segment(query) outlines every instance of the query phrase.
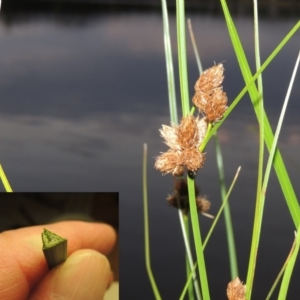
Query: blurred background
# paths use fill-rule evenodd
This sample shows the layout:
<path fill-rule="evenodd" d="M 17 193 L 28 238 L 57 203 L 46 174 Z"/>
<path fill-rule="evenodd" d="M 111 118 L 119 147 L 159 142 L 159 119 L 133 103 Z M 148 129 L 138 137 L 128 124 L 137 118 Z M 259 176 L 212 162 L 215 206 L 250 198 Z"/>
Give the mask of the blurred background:
<path fill-rule="evenodd" d="M 169 124 L 169 116 L 160 1 L 29 1 L 3 0 L 0 22 L 0 160 L 14 191 L 45 192 L 118 191 L 120 195 L 120 259 L 121 299 L 154 299 L 145 270 L 144 255 L 142 188 L 142 156 L 143 142 L 148 144 L 148 173 L 150 236 L 153 271 L 164 299 L 178 299 L 185 283 L 184 249 L 176 210 L 168 206 L 165 198 L 172 192 L 173 184 L 171 176 L 163 176 L 153 168 L 154 157 L 166 150 L 158 131 L 162 124 Z M 258 152 L 258 129 L 249 98 L 246 95 L 218 132 L 224 157 L 226 182 L 229 186 L 238 166 L 243 166 L 230 200 L 236 239 L 240 278 L 245 281 L 249 255 L 255 196 Z M 219 1 L 200 1 L 187 1 L 187 17 L 191 19 L 204 70 L 221 61 L 225 68 L 224 88 L 231 103 L 244 86 L 243 81 L 229 37 Z M 258 255 L 257 273 L 253 295 L 253 299 L 262 299 L 267 294 L 291 248 L 295 230 L 276 177 L 272 174 L 266 200 L 265 217 L 262 229 L 262 243 Z M 298 31 L 263 74 L 265 108 L 274 129 L 275 128 L 299 49 L 300 35 Z M 262 63 L 297 22 L 299 18 L 299 1 L 271 1 L 259 1 L 261 55 Z M 299 179 L 299 160 L 300 130 L 299 126 L 300 90 L 298 73 L 279 141 L 279 145 L 294 186 Z M 206 249 L 207 268 L 212 299 L 225 299 L 225 292 L 230 276 L 224 223 L 221 219 Z M 248 58 L 254 72 L 253 20 L 252 1 L 228 1 L 236 25 Z M 207 147 L 206 163 L 196 180 L 202 191 L 212 202 L 211 214 L 216 215 L 221 204 L 213 140 Z M 193 86 L 199 75 L 191 44 L 187 37 L 190 98 L 193 93 Z M 176 27 L 174 1 L 167 1 L 170 5 L 170 21 L 175 69 L 177 74 Z M 289 299 L 293 299 L 300 279 L 300 268 L 298 263 L 290 288 Z M 200 215 L 203 234 L 207 233 L 212 221 Z M 299 185 L 294 188 L 299 196 Z M 22 215 L 23 222 L 29 221 Z M 18 224 L 15 220 L 10 226 Z M 36 200 L 24 200 L 29 203 Z"/>

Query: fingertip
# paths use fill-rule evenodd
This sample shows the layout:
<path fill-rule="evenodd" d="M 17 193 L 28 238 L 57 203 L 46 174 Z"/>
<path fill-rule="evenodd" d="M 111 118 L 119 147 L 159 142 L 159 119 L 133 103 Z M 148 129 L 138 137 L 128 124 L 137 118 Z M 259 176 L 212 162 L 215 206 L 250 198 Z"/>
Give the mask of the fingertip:
<path fill-rule="evenodd" d="M 112 249 L 116 243 L 117 239 L 117 233 L 115 229 L 110 225 L 106 224 L 102 224 L 105 225 L 107 228 L 109 239 L 107 241 L 108 247 L 109 249 L 107 253 L 109 253 Z"/>
<path fill-rule="evenodd" d="M 98 299 L 102 299 L 105 292 L 111 281 L 111 272 L 109 263 L 106 257 L 97 251 L 85 249 L 77 251 L 70 255 L 66 262 L 50 271 L 38 286 L 30 298 L 30 300 L 41 299 L 72 299 L 76 300 L 83 299 L 89 300 Z"/>

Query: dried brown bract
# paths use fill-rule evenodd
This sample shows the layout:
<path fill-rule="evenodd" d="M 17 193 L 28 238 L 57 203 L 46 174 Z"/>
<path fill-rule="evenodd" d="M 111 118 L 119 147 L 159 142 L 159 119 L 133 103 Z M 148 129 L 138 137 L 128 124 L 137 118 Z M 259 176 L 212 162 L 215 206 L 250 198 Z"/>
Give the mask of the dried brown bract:
<path fill-rule="evenodd" d="M 195 94 L 192 100 L 194 104 L 198 109 L 201 112 L 206 115 L 207 121 L 212 122 L 210 123 L 216 122 L 222 119 L 225 112 L 227 108 L 227 98 L 226 93 L 222 91 L 222 84 L 224 77 L 223 75 L 224 69 L 222 64 L 218 64 L 203 72 L 200 76 L 195 85 Z"/>
<path fill-rule="evenodd" d="M 160 131 L 161 135 L 164 139 L 166 144 L 170 147 L 170 149 L 156 158 L 155 167 L 157 169 L 164 173 L 171 173 L 174 175 L 182 175 L 184 167 L 192 171 L 196 171 L 202 167 L 206 156 L 198 150 L 198 149 L 204 138 L 207 130 L 207 123 L 206 118 L 199 119 L 199 117 L 195 117 L 191 115 L 182 118 L 180 125 L 172 125 L 172 127 L 164 125 Z"/>
<path fill-rule="evenodd" d="M 175 185 L 173 193 L 167 197 L 167 199 L 168 203 L 176 208 L 181 209 L 187 214 L 189 210 L 189 205 L 188 188 L 187 183 L 185 179 L 179 178 L 181 179 L 175 179 Z M 197 210 L 206 216 L 213 217 L 205 213 L 210 209 L 210 201 L 209 201 L 203 196 L 199 196 L 199 190 L 197 186 L 195 184 L 195 193 Z"/>
<path fill-rule="evenodd" d="M 243 284 L 238 277 L 236 278 L 228 284 L 227 291 L 227 296 L 229 300 L 246 300 L 246 285 L 243 285 Z"/>
<path fill-rule="evenodd" d="M 181 178 L 175 179 L 174 177 L 174 189 L 171 195 L 168 195 L 167 200 L 169 204 L 176 208 L 181 209 L 186 213 L 189 211 L 189 204 L 188 189 L 187 182 L 185 179 Z M 195 196 L 196 198 L 199 194 L 199 190 L 195 184 Z"/>
<path fill-rule="evenodd" d="M 205 213 L 210 209 L 211 203 L 205 196 L 199 196 L 199 198 L 198 196 L 196 200 L 197 202 L 197 206 L 198 210 L 202 212 L 203 213 Z"/>

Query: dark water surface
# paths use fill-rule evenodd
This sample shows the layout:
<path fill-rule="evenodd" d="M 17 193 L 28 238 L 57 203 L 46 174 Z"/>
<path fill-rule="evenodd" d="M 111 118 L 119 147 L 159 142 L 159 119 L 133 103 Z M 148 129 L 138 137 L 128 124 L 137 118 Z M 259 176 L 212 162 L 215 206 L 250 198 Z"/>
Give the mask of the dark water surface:
<path fill-rule="evenodd" d="M 169 123 L 162 26 L 160 13 L 118 13 L 88 15 L 50 14 L 19 15 L 16 19 L 2 15 L 0 25 L 0 160 L 15 191 L 120 191 L 121 299 L 153 299 L 144 264 L 142 186 L 142 146 L 145 141 L 149 149 L 149 166 L 148 177 L 151 244 L 153 271 L 164 299 L 178 299 L 184 284 L 184 251 L 177 212 L 166 204 L 165 198 L 172 191 L 172 178 L 153 169 L 154 157 L 166 149 L 158 133 L 162 123 Z M 224 124 L 220 132 L 227 184 L 230 183 L 239 165 L 243 168 L 230 200 L 235 231 L 241 281 L 245 282 L 254 208 L 258 146 L 258 129 L 249 97 L 245 97 Z M 279 271 L 292 245 L 294 227 L 277 180 L 272 173 L 266 200 L 261 249 L 258 254 L 257 276 L 252 299 L 264 299 Z M 204 68 L 212 66 L 214 62 L 223 62 L 226 69 L 224 87 L 230 102 L 236 97 L 244 85 L 222 16 L 192 14 L 192 21 Z M 267 69 L 263 75 L 265 103 L 273 128 L 275 128 L 299 48 L 299 32 L 290 41 Z M 298 74 L 290 100 L 279 144 L 298 196 L 300 130 L 299 125 L 300 91 Z M 206 249 L 207 267 L 212 299 L 226 299 L 225 293 L 230 277 L 224 223 L 221 219 Z M 206 164 L 197 177 L 197 183 L 212 202 L 211 214 L 216 214 L 221 203 L 215 159 L 214 142 L 208 145 Z M 295 24 L 298 19 L 261 19 L 260 31 L 262 62 Z M 252 18 L 234 17 L 250 62 L 254 61 Z M 191 96 L 198 73 L 190 42 L 188 48 L 189 79 Z M 297 299 L 300 268 L 298 263 L 288 299 Z M 205 234 L 213 221 L 201 216 L 201 225 Z M 175 19 L 172 15 L 170 22 L 172 30 L 175 56 Z"/>

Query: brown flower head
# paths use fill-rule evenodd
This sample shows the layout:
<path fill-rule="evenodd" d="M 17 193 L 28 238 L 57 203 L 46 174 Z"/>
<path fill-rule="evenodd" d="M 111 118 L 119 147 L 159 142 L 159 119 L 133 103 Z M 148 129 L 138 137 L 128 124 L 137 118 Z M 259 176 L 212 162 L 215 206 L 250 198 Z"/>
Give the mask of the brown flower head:
<path fill-rule="evenodd" d="M 194 88 L 196 93 L 211 94 L 215 89 L 220 88 L 224 78 L 223 73 L 224 71 L 223 64 L 218 64 L 204 71 L 199 78 L 196 83 Z"/>
<path fill-rule="evenodd" d="M 205 118 L 200 119 L 190 115 L 185 116 L 187 117 L 183 117 L 179 126 L 173 125 L 171 127 L 164 125 L 160 131 L 161 135 L 164 139 L 166 144 L 170 147 L 170 149 L 156 158 L 155 167 L 163 173 L 171 173 L 175 175 L 181 174 L 185 165 L 188 170 L 195 171 L 202 167 L 204 160 L 204 155 L 197 149 L 202 142 L 205 136 L 207 128 L 207 122 Z"/>
<path fill-rule="evenodd" d="M 229 300 L 246 300 L 246 295 L 245 297 L 246 291 L 246 285 L 243 285 L 243 284 L 238 277 L 232 281 L 228 284 L 227 291 L 227 296 Z"/>
<path fill-rule="evenodd" d="M 224 78 L 223 73 L 224 69 L 222 64 L 218 64 L 203 72 L 200 76 L 195 85 L 195 94 L 192 100 L 194 104 L 198 109 L 201 112 L 206 115 L 207 121 L 212 122 L 216 122 L 221 120 L 227 108 L 227 100 L 226 93 L 222 92 L 222 87 L 221 85 Z"/>

